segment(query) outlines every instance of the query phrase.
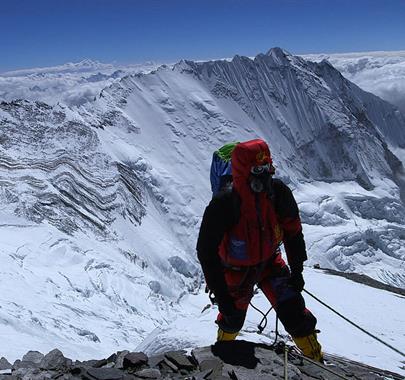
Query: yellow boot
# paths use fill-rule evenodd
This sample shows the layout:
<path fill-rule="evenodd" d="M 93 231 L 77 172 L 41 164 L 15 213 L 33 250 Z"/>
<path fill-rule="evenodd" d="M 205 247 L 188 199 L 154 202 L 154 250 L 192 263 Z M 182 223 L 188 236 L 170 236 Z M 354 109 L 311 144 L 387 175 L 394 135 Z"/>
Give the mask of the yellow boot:
<path fill-rule="evenodd" d="M 293 339 L 298 348 L 302 351 L 304 356 L 319 362 L 323 363 L 323 355 L 321 350 L 321 346 L 318 341 L 316 332 L 314 332 L 309 335 L 304 337 L 293 337 Z"/>
<path fill-rule="evenodd" d="M 217 340 L 218 341 L 230 341 L 235 340 L 239 332 L 234 333 L 230 333 L 226 332 L 219 328 L 218 327 Z"/>

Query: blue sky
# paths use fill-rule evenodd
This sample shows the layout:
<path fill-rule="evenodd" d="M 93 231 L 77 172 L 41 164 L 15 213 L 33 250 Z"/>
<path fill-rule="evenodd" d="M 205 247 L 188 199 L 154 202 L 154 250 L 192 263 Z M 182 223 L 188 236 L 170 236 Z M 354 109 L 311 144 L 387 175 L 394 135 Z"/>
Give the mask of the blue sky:
<path fill-rule="evenodd" d="M 381 50 L 405 50 L 405 0 L 200 0 L 0 0 L 0 71 L 39 66 L 47 66 L 89 58 L 106 62 L 129 63 L 151 60 L 159 62 L 173 62 L 182 58 L 193 59 L 209 59 L 242 55 L 255 55 L 275 46 L 279 46 L 293 53 L 343 52 Z"/>

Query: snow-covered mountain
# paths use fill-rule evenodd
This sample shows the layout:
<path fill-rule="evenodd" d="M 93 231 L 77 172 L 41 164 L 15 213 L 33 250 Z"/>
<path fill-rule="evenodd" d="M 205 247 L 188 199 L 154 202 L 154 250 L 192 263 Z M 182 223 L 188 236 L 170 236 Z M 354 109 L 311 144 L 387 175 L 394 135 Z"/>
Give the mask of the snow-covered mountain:
<path fill-rule="evenodd" d="M 253 59 L 236 56 L 231 61 L 197 62 L 183 61 L 173 66 L 162 66 L 150 73 L 124 76 L 102 90 L 96 99 L 75 107 L 22 100 L 0 103 L 0 170 L 2 214 L 0 252 L 1 277 L 0 330 L 4 344 L 0 356 L 19 357 L 29 349 L 45 351 L 57 346 L 71 356 L 88 357 L 141 343 L 146 336 L 145 347 L 154 339 L 153 329 L 173 329 L 159 345 L 176 343 L 177 348 L 206 344 L 214 335 L 178 331 L 179 326 L 191 318 L 202 318 L 187 293 L 199 293 L 202 279 L 194 251 L 201 216 L 210 198 L 209 169 L 212 152 L 226 142 L 261 137 L 269 142 L 279 176 L 292 187 L 299 202 L 311 264 L 368 274 L 392 285 L 404 287 L 405 229 L 404 184 L 405 118 L 395 107 L 351 83 L 327 62 L 312 63 L 276 48 Z M 325 336 L 325 348 L 338 347 Z M 398 301 L 388 296 L 386 301 L 391 305 Z M 389 356 L 391 369 L 397 357 Z"/>
<path fill-rule="evenodd" d="M 404 207 L 402 202 L 404 187 L 402 162 L 392 153 L 405 147 L 404 117 L 393 106 L 362 90 L 348 81 L 328 63 L 313 64 L 287 54 L 280 49 L 272 49 L 268 54 L 257 56 L 254 60 L 244 57 L 235 57 L 231 62 L 223 61 L 200 63 L 182 62 L 173 68 L 162 68 L 152 74 L 128 77 L 102 92 L 98 103 L 102 111 L 99 118 L 112 114 L 121 121 L 114 123 L 121 128 L 106 128 L 102 135 L 110 149 L 122 159 L 122 145 L 131 141 L 123 131 L 128 129 L 128 119 L 141 130 L 135 144 L 125 149 L 124 160 L 128 153 L 150 158 L 152 167 L 160 171 L 163 167 L 180 183 L 188 182 L 183 173 L 190 173 L 189 187 L 199 194 L 206 187 L 207 175 L 196 181 L 191 173 L 203 169 L 208 172 L 212 151 L 227 141 L 248 139 L 258 135 L 269 142 L 278 168 L 278 175 L 293 186 L 300 186 L 305 190 L 297 192 L 297 198 L 302 200 L 302 214 L 308 233 L 323 236 L 309 239 L 312 248 L 311 261 L 342 270 L 365 272 L 397 285 L 403 285 L 402 261 L 405 253 L 402 242 Z M 173 151 L 177 152 L 178 162 L 166 169 Z M 190 215 L 195 215 L 196 207 L 190 202 Z M 326 241 L 324 233 L 327 229 L 333 232 Z M 162 150 L 169 142 L 174 148 Z M 147 126 L 148 132 L 144 134 L 142 126 Z M 95 114 L 89 109 L 91 117 Z M 309 200 L 304 194 L 310 194 Z M 350 235 L 351 245 L 347 240 Z"/>
<path fill-rule="evenodd" d="M 142 64 L 122 65 L 101 63 L 87 59 L 79 62 L 63 64 L 58 66 L 20 70 L 0 73 L 0 100 L 9 101 L 20 99 L 45 102 L 51 105 L 55 105 L 60 102 L 72 106 L 77 106 L 89 101 L 93 101 L 94 97 L 105 87 L 131 73 L 149 72 L 157 68 L 159 65 L 153 62 L 149 62 Z"/>
<path fill-rule="evenodd" d="M 405 113 L 405 51 L 378 51 L 376 52 L 348 53 L 334 54 L 319 54 L 303 55 L 304 58 L 313 61 L 319 61 L 326 59 L 343 74 L 346 78 L 355 83 L 363 89 L 371 92 L 395 105 L 400 109 L 402 113 Z"/>

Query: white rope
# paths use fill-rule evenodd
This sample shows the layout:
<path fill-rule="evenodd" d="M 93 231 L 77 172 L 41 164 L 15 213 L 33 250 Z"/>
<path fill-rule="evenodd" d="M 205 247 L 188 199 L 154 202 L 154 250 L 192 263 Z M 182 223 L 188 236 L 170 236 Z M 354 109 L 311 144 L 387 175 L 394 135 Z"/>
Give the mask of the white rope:
<path fill-rule="evenodd" d="M 346 317 L 341 314 L 321 300 L 311 293 L 305 289 L 302 290 L 320 303 L 349 323 L 369 336 L 378 341 L 397 353 L 398 353 L 404 357 L 405 357 L 405 355 L 403 352 L 387 343 L 381 339 L 374 335 L 350 320 Z"/>

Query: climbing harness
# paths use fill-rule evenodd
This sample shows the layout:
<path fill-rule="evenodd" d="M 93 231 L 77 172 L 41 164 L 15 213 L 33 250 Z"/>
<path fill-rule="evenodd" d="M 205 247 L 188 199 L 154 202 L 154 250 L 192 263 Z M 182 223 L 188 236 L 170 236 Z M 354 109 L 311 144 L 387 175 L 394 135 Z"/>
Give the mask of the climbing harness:
<path fill-rule="evenodd" d="M 373 338 L 386 346 L 397 353 L 405 357 L 405 354 L 398 349 L 387 343 L 381 339 L 374 335 L 350 320 L 346 317 L 341 314 L 311 293 L 305 289 L 302 290 L 305 292 L 317 301 L 323 305 L 349 323 L 355 327 L 369 336 Z"/>

